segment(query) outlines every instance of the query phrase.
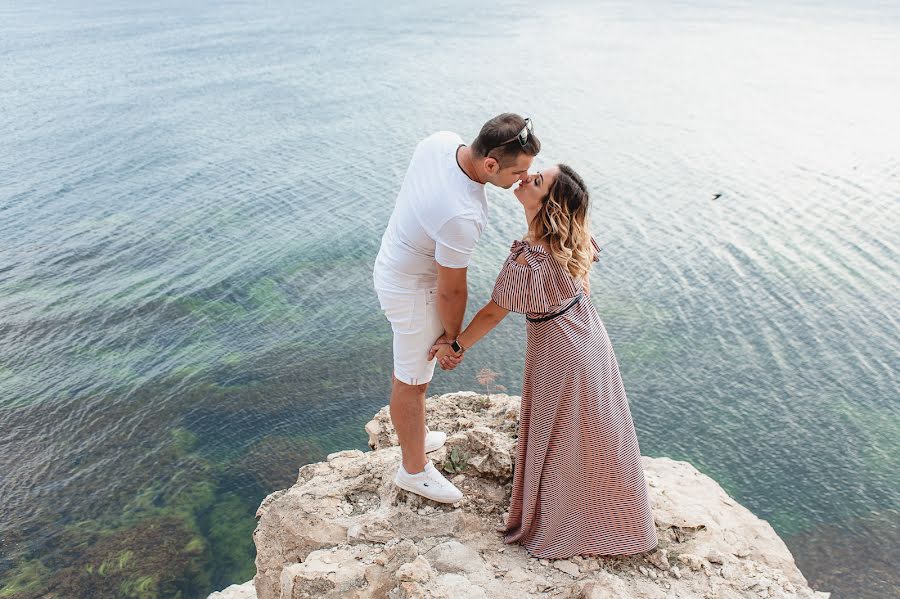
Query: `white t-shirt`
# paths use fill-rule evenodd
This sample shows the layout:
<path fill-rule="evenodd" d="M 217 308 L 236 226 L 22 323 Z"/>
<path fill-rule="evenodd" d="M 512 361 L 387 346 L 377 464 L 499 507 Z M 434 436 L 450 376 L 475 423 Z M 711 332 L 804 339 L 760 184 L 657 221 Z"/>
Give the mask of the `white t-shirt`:
<path fill-rule="evenodd" d="M 374 270 L 376 284 L 409 289 L 436 287 L 437 269 L 434 262 L 446 267 L 459 268 L 466 267 L 487 222 L 488 211 L 484 185 L 472 181 L 460 168 L 456 159 L 457 149 L 463 142 L 458 134 L 442 131 L 431 135 L 417 145 L 396 200 L 394 210 L 382 239 Z"/>

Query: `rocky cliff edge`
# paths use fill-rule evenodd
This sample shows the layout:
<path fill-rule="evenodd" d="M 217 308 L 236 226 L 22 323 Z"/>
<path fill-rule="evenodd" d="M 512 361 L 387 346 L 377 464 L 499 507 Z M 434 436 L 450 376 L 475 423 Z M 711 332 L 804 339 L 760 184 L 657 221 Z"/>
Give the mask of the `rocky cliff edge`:
<path fill-rule="evenodd" d="M 686 462 L 662 458 L 641 457 L 660 543 L 655 551 L 625 557 L 577 557 L 567 560 L 540 560 L 529 557 L 522 546 L 504 544 L 495 529 L 501 525 L 509 500 L 515 452 L 519 397 L 457 392 L 427 399 L 429 427 L 449 433 L 445 447 L 428 455 L 466 495 L 454 506 L 439 504 L 398 489 L 391 483 L 401 456 L 386 406 L 366 426 L 372 451 L 342 451 L 329 455 L 326 461 L 301 467 L 296 485 L 267 496 L 258 509 L 255 533 L 257 574 L 253 580 L 210 595 L 210 599 L 327 599 L 336 598 L 498 599 L 551 598 L 580 599 L 641 599 L 828 598 L 830 594 L 811 590 L 789 551 L 772 527 L 731 498 L 716 482 Z"/>

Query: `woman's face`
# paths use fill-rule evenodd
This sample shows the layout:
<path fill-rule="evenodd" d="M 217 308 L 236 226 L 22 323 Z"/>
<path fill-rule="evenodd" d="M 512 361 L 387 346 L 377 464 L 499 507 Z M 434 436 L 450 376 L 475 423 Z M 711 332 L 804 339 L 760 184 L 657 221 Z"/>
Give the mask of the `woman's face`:
<path fill-rule="evenodd" d="M 527 212 L 535 212 L 540 208 L 542 199 L 547 196 L 549 190 L 559 171 L 558 167 L 554 165 L 533 175 L 530 175 L 528 179 L 522 182 L 514 189 L 514 193 Z"/>

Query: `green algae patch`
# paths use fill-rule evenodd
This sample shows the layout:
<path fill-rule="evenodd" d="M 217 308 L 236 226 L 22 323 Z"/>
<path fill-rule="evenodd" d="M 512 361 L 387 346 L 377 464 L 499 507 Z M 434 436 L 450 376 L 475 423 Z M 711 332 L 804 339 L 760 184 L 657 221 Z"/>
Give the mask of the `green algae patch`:
<path fill-rule="evenodd" d="M 45 582 L 49 574 L 49 570 L 38 560 L 21 561 L 12 571 L 4 575 L 5 581 L 0 589 L 0 598 L 7 599 L 18 599 L 18 597 L 33 596 L 46 586 Z"/>
<path fill-rule="evenodd" d="M 206 537 L 209 541 L 209 547 L 216 560 L 212 567 L 213 588 L 224 588 L 231 584 L 240 583 L 253 578 L 256 572 L 254 559 L 256 550 L 253 540 L 253 532 L 256 527 L 256 521 L 253 515 L 255 507 L 233 493 L 226 493 L 202 520 L 201 525 L 206 531 Z"/>
<path fill-rule="evenodd" d="M 149 575 L 128 579 L 122 582 L 119 588 L 122 596 L 137 599 L 155 599 L 160 596 L 156 578 Z"/>
<path fill-rule="evenodd" d="M 183 547 L 183 552 L 190 554 L 198 554 L 203 552 L 206 548 L 206 542 L 200 537 L 194 537 Z"/>
<path fill-rule="evenodd" d="M 172 438 L 172 446 L 176 453 L 183 455 L 195 447 L 198 439 L 197 435 L 192 432 L 188 429 L 184 427 L 177 427 L 171 430 L 170 434 Z"/>
<path fill-rule="evenodd" d="M 260 438 L 248 445 L 240 456 L 226 466 L 224 472 L 226 476 L 251 480 L 261 496 L 293 485 L 296 481 L 299 468 L 305 464 L 324 460 L 328 452 L 318 440 L 307 436 L 293 435 L 271 435 Z"/>
<path fill-rule="evenodd" d="M 35 560 L 20 562 L 0 592 L 0 597 L 7 599 L 22 599 L 39 596 L 58 598 L 67 597 L 90 597 L 94 599 L 157 599 L 198 596 L 210 587 L 205 550 L 185 547 L 184 539 L 198 534 L 192 525 L 174 517 L 162 517 L 145 520 L 131 527 L 99 532 L 94 526 L 71 527 L 66 533 L 67 549 L 54 559 L 58 564 L 52 573 L 48 567 Z"/>

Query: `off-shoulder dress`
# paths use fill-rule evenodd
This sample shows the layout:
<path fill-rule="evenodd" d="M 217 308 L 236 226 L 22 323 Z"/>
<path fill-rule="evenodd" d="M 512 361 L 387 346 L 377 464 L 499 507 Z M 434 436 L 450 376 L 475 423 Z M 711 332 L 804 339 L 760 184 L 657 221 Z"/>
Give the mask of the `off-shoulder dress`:
<path fill-rule="evenodd" d="M 658 541 L 642 466 L 639 445 L 615 354 L 606 330 L 591 299 L 563 266 L 543 248 L 515 241 L 497 279 L 491 299 L 505 309 L 527 315 L 527 342 L 517 449 L 510 509 L 503 533 L 505 543 L 520 543 L 534 556 L 542 558 L 567 558 L 576 555 L 627 555 L 653 550 Z M 594 261 L 598 261 L 600 249 L 593 237 Z M 523 254 L 525 265 L 516 261 Z"/>

